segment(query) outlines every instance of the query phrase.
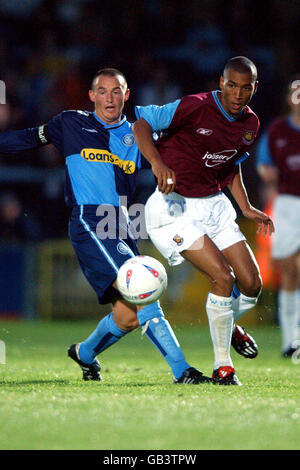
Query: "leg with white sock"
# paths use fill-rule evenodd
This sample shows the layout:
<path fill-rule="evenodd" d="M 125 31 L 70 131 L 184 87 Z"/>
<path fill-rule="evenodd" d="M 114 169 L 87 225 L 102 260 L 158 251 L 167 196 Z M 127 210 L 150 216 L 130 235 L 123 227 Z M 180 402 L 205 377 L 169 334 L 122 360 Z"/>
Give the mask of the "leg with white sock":
<path fill-rule="evenodd" d="M 282 353 L 284 357 L 292 356 L 292 354 L 298 347 L 296 343 L 299 339 L 298 334 L 299 308 L 298 285 L 300 275 L 299 270 L 300 255 L 298 253 L 287 258 L 280 260 L 281 274 L 282 272 L 281 287 L 278 296 L 278 315 L 282 336 Z"/>
<path fill-rule="evenodd" d="M 249 297 L 244 294 L 240 292 L 236 297 L 237 289 L 236 287 L 233 291 L 232 301 L 233 315 L 234 319 L 234 323 L 236 322 L 243 316 L 256 306 L 258 300 L 258 296 L 254 297 Z"/>
<path fill-rule="evenodd" d="M 236 277 L 236 282 L 232 291 L 232 303 L 234 323 L 232 339 L 232 345 L 237 353 L 249 359 L 255 358 L 258 353 L 258 348 L 254 339 L 247 333 L 243 327 L 237 325 L 236 322 L 256 306 L 262 287 L 261 278 L 258 265 L 256 261 L 253 253 L 246 241 L 242 241 L 222 251 L 222 252 L 232 267 Z"/>
<path fill-rule="evenodd" d="M 232 297 L 222 297 L 209 293 L 207 298 L 206 307 L 210 330 L 214 351 L 214 369 L 217 369 L 222 366 L 234 367 L 230 356 L 230 349 L 232 332 L 233 322 Z"/>
<path fill-rule="evenodd" d="M 234 313 L 234 322 L 238 321 L 243 316 L 255 307 L 262 288 L 262 283 L 258 265 L 251 249 L 245 241 L 243 241 L 233 245 L 222 251 L 222 252 L 232 267 L 236 278 L 236 282 L 233 288 L 232 293 L 233 300 L 232 304 Z"/>
<path fill-rule="evenodd" d="M 282 338 L 282 351 L 283 355 L 288 356 L 293 348 L 293 344 L 294 345 L 298 338 L 298 323 L 297 300 L 297 291 L 288 291 L 281 289 L 278 296 L 278 311 L 279 323 L 281 328 Z"/>
<path fill-rule="evenodd" d="M 206 306 L 214 352 L 213 382 L 222 385 L 241 385 L 236 376 L 230 355 L 230 351 L 233 322 L 233 314 L 231 293 L 235 278 L 232 269 L 220 251 L 208 236 L 204 235 L 202 239 L 197 240 L 189 249 L 182 252 L 182 256 L 193 264 L 197 268 L 208 277 L 211 282 L 211 291 L 208 295 Z"/>
<path fill-rule="evenodd" d="M 298 317 L 297 324 L 297 339 L 300 340 L 300 288 L 298 288 L 297 291 L 297 319 Z"/>

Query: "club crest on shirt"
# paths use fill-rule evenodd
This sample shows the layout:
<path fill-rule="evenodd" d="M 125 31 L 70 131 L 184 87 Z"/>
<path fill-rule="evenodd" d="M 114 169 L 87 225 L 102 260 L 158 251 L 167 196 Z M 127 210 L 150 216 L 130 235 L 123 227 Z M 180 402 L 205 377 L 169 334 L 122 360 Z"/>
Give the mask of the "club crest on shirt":
<path fill-rule="evenodd" d="M 134 138 L 132 134 L 127 134 L 123 136 L 122 140 L 123 144 L 127 146 L 131 146 L 134 145 Z"/>
<path fill-rule="evenodd" d="M 123 255 L 127 255 L 128 254 L 130 250 L 128 246 L 125 243 L 119 242 L 117 246 L 117 249 L 119 253 Z"/>
<path fill-rule="evenodd" d="M 179 246 L 181 246 L 182 245 L 184 240 L 180 235 L 176 234 L 173 238 L 173 241 Z"/>
<path fill-rule="evenodd" d="M 246 130 L 244 135 L 242 139 L 245 144 L 248 145 L 252 144 L 254 140 L 254 132 L 250 130 Z"/>

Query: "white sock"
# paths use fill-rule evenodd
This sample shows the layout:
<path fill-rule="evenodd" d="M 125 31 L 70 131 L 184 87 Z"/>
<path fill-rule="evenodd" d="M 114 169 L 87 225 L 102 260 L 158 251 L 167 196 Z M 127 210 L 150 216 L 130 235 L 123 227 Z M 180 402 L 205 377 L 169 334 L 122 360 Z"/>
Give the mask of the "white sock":
<path fill-rule="evenodd" d="M 300 340 L 300 289 L 298 289 L 297 292 L 297 339 Z"/>
<path fill-rule="evenodd" d="M 278 300 L 279 306 L 278 313 L 282 336 L 282 350 L 283 352 L 291 347 L 292 343 L 297 340 L 298 326 L 298 315 L 297 306 L 298 302 L 297 299 L 298 295 L 297 291 L 292 291 L 280 290 Z"/>
<path fill-rule="evenodd" d="M 248 297 L 241 293 L 240 294 L 237 298 L 232 298 L 232 306 L 234 317 L 234 322 L 236 322 L 244 315 L 256 305 L 258 298 L 259 297 Z"/>
<path fill-rule="evenodd" d="M 234 367 L 230 355 L 230 350 L 232 333 L 233 321 L 232 297 L 222 297 L 209 293 L 207 298 L 206 309 L 209 322 L 211 336 L 213 344 L 215 360 L 214 361 L 214 370 L 222 366 L 229 366 Z"/>

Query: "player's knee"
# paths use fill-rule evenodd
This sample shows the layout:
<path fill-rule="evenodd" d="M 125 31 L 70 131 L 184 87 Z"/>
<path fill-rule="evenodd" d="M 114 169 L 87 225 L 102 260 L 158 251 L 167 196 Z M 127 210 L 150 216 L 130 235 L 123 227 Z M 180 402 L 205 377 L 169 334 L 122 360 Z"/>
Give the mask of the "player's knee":
<path fill-rule="evenodd" d="M 231 291 L 233 287 L 235 280 L 235 276 L 233 271 L 229 266 L 219 271 L 216 277 L 215 282 L 219 289 L 223 291 Z"/>
<path fill-rule="evenodd" d="M 126 329 L 127 331 L 131 331 L 139 327 L 139 323 L 137 317 L 133 318 L 127 319 L 126 324 Z"/>
<path fill-rule="evenodd" d="M 125 331 L 131 331 L 137 328 L 139 324 L 136 312 L 134 308 L 126 302 L 120 301 L 122 302 L 115 302 L 113 305 L 113 314 L 114 320 L 118 327 Z"/>
<path fill-rule="evenodd" d="M 256 273 L 252 273 L 252 275 L 249 275 L 245 281 L 242 289 L 244 294 L 249 297 L 258 297 L 260 294 L 262 287 L 262 282 L 260 274 L 258 272 Z"/>
<path fill-rule="evenodd" d="M 139 327 L 139 323 L 137 317 L 124 317 L 118 319 L 118 324 L 117 322 L 118 327 L 125 331 L 131 331 Z"/>

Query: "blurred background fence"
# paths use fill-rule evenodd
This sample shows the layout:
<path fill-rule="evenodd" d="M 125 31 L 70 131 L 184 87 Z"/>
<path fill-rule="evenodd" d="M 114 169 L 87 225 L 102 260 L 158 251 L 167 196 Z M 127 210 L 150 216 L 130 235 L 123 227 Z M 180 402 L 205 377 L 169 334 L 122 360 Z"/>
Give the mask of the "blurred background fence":
<path fill-rule="evenodd" d="M 10 128 L 19 129 L 39 125 L 65 109 L 92 109 L 87 92 L 95 71 L 103 67 L 115 67 L 124 71 L 132 93 L 125 110 L 129 120 L 134 120 L 134 105 L 154 103 L 159 105 L 174 100 L 183 95 L 217 88 L 220 75 L 228 58 L 238 55 L 246 55 L 255 62 L 258 68 L 259 87 L 251 105 L 260 118 L 262 132 L 274 116 L 284 111 L 283 93 L 286 81 L 293 73 L 299 73 L 299 58 L 300 2 L 296 0 L 266 0 L 258 4 L 248 0 L 151 0 L 63 0 L 0 0 L 0 78 L 6 87 L 6 104 L 0 104 L 0 132 Z M 38 150 L 12 155 L 0 155 L 0 317 L 53 318 L 77 318 L 98 317 L 101 309 L 92 290 L 82 276 L 67 237 L 68 211 L 64 202 L 64 161 L 56 149 L 51 145 Z M 204 277 L 184 264 L 169 271 L 169 288 L 162 301 L 178 322 L 206 322 L 204 307 L 208 286 Z M 276 321 L 276 274 L 270 264 L 267 244 L 256 238 L 255 227 L 240 219 L 240 223 L 259 258 L 265 280 L 265 289 L 257 307 L 245 322 Z M 255 168 L 255 147 L 249 159 L 243 164 L 244 178 L 252 204 L 265 208 L 265 196 Z M 140 174 L 137 199 L 144 202 L 153 188 L 153 178 L 150 171 Z M 144 242 L 140 249 L 161 258 L 149 242 Z"/>

